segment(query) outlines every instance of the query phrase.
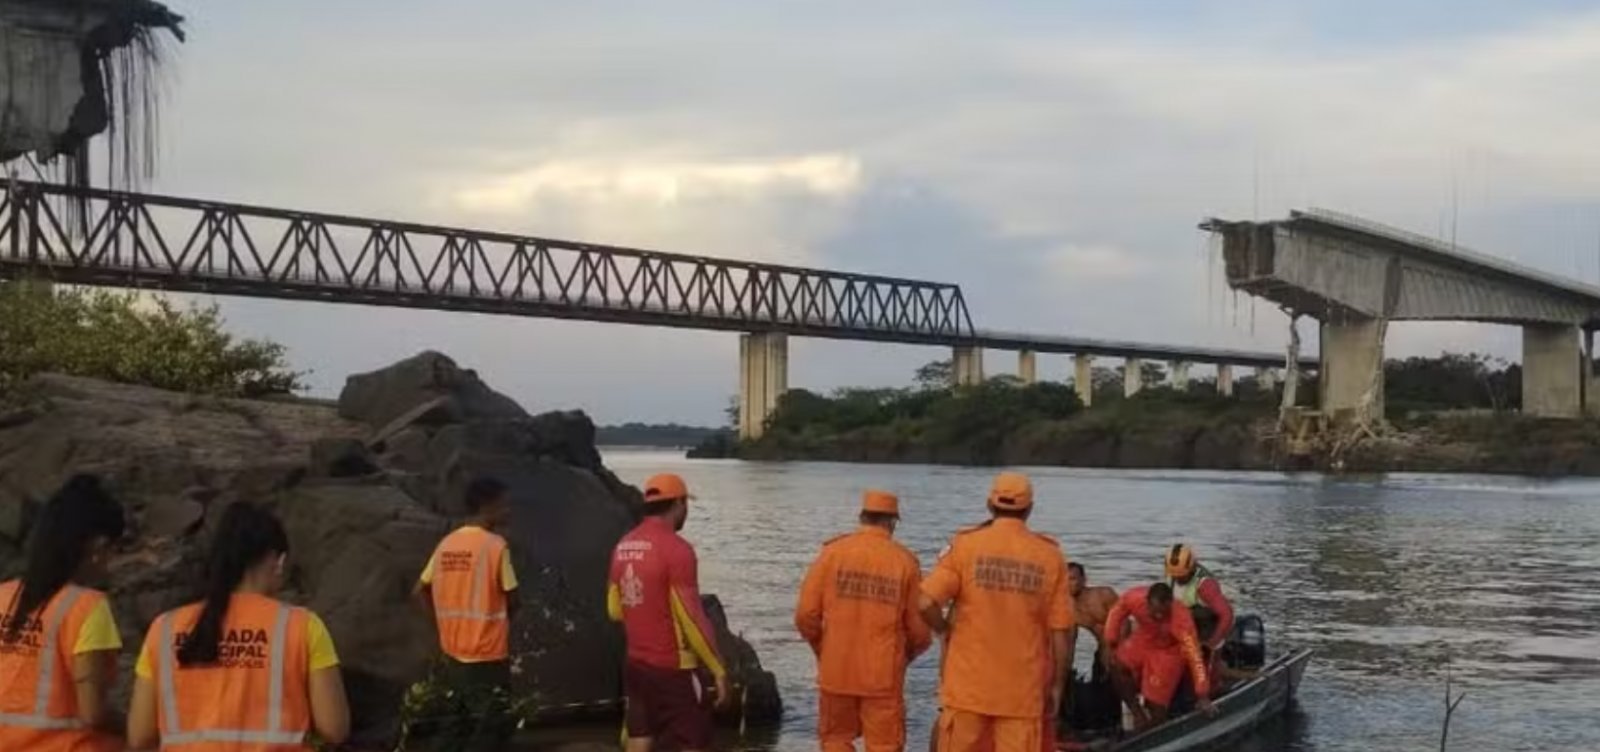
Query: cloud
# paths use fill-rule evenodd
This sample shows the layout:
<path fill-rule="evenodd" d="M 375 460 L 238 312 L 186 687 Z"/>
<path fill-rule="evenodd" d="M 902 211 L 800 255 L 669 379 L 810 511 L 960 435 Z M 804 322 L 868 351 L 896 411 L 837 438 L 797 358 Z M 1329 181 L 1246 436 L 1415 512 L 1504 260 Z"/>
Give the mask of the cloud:
<path fill-rule="evenodd" d="M 1123 249 L 1108 245 L 1091 244 L 1087 245 L 1068 245 L 1054 249 L 1045 256 L 1044 267 L 1051 273 L 1069 279 L 1102 280 L 1126 279 L 1140 276 L 1150 270 L 1150 265 L 1143 259 Z"/>

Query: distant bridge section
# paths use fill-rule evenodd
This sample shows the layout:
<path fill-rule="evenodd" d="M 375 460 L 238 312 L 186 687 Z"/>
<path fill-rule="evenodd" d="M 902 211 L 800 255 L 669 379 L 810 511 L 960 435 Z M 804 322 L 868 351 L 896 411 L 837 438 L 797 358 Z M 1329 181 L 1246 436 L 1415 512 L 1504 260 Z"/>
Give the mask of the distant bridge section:
<path fill-rule="evenodd" d="M 1017 350 L 1019 377 L 1034 382 L 1036 353 L 1073 353 L 1077 387 L 1086 404 L 1091 398 L 1091 360 L 1095 356 L 1125 358 L 1125 393 L 1142 389 L 1141 358 L 1170 361 L 1174 383 L 1187 381 L 1189 363 L 1216 364 L 1220 391 L 1231 392 L 1233 366 L 1253 366 L 1270 382 L 1285 359 L 1276 354 L 976 330 L 958 285 L 635 249 L 501 233 L 192 199 L 0 179 L 0 277 L 38 276 L 64 283 L 238 296 L 431 309 L 740 332 L 740 411 L 744 436 L 756 437 L 787 386 L 788 335 L 952 347 L 954 380 L 959 386 L 981 382 L 983 349 Z"/>
<path fill-rule="evenodd" d="M 1314 209 L 1292 212 L 1288 218 L 1264 222 L 1207 220 L 1200 227 L 1221 237 L 1228 284 L 1321 321 L 1321 392 L 1325 413 L 1352 411 L 1382 415 L 1382 341 L 1388 321 L 1466 321 L 1519 325 L 1524 329 L 1523 410 L 1548 417 L 1580 415 L 1592 377 L 1584 349 L 1590 349 L 1592 332 L 1600 318 L 1600 289 L 1427 237 L 1336 212 Z M 1579 330 L 1587 333 L 1580 347 Z"/>

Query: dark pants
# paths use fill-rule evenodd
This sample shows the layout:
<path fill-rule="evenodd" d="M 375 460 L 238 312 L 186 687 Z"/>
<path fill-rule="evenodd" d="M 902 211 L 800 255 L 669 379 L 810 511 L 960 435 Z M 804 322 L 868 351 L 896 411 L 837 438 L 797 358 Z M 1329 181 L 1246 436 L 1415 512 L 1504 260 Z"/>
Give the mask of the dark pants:
<path fill-rule="evenodd" d="M 515 730 L 516 722 L 510 706 L 510 673 L 508 661 L 463 663 L 445 657 L 435 678 L 440 688 L 449 694 L 440 701 L 438 724 L 430 730 L 431 748 L 438 750 L 462 750 L 466 752 L 498 752 L 506 746 Z"/>
<path fill-rule="evenodd" d="M 653 752 L 678 752 L 682 750 L 710 750 L 713 740 L 713 720 L 703 677 L 694 670 L 657 667 L 630 660 L 625 664 L 624 687 L 627 701 L 626 728 L 630 738 L 651 737 Z"/>

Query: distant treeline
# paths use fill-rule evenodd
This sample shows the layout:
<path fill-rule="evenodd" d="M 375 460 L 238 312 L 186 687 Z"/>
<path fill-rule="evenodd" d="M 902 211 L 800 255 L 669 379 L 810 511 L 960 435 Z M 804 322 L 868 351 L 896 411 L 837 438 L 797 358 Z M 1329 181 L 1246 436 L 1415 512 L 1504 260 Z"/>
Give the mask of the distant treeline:
<path fill-rule="evenodd" d="M 680 425 L 675 423 L 665 424 L 647 424 L 632 422 L 616 426 L 602 426 L 597 429 L 597 445 L 673 448 L 691 447 L 698 445 L 717 435 L 729 431 L 727 429 Z"/>

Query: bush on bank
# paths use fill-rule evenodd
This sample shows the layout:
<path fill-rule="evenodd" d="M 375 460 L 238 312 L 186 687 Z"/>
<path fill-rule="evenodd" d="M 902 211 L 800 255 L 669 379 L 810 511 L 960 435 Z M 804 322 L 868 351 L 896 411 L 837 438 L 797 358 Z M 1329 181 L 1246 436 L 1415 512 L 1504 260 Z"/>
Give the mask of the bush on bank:
<path fill-rule="evenodd" d="M 161 297 L 145 299 L 131 293 L 59 287 L 32 281 L 0 282 L 0 394 L 6 394 L 37 373 L 54 372 L 172 390 L 226 396 L 256 396 L 302 390 L 301 375 L 288 368 L 283 345 L 252 339 L 238 340 L 223 330 L 223 320 L 215 306 L 180 309 Z"/>

